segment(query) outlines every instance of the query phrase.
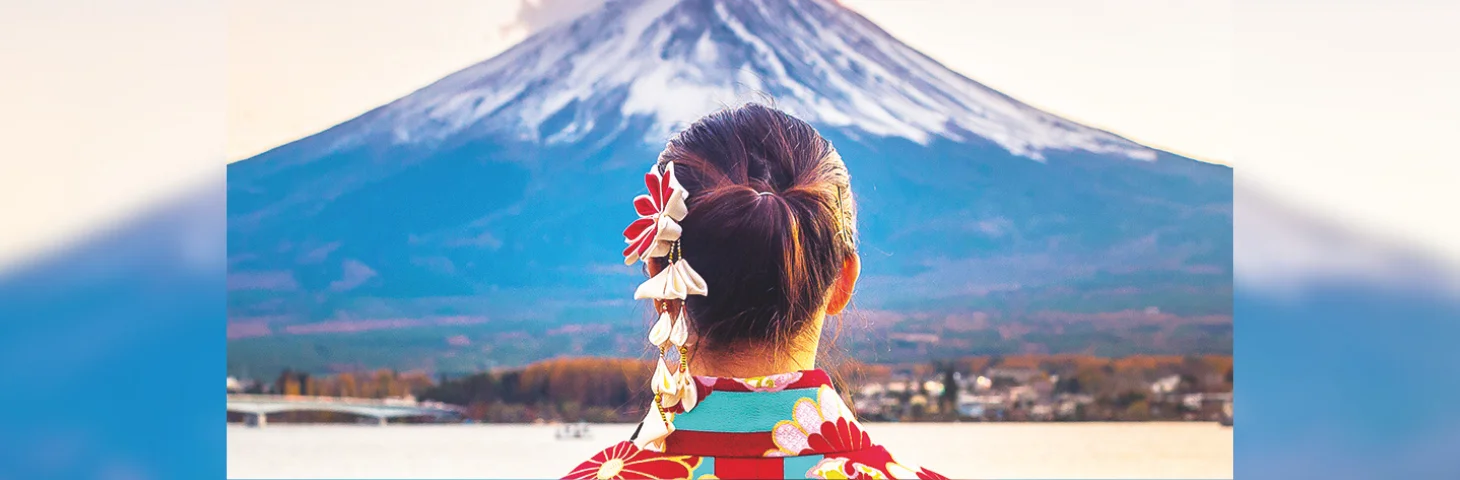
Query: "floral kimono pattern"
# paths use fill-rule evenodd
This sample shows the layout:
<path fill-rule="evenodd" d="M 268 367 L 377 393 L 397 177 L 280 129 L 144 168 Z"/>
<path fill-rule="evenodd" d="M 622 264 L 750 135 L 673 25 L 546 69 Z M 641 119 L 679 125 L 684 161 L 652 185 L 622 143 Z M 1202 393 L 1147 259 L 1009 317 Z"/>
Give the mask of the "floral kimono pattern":
<path fill-rule="evenodd" d="M 791 478 L 833 479 L 946 479 L 930 470 L 896 462 L 884 448 L 874 444 L 832 387 L 829 376 L 819 369 L 746 379 L 706 377 L 694 377 L 700 398 L 697 408 L 673 415 L 674 430 L 666 439 L 664 453 L 640 449 L 629 440 L 611 446 L 574 469 L 563 478 L 588 480 L 629 479 L 748 479 Z"/>

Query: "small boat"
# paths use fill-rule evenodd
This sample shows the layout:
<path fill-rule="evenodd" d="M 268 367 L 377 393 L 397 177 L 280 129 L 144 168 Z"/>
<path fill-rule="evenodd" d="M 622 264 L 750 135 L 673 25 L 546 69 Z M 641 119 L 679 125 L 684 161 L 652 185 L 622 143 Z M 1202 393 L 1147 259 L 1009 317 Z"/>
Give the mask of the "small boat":
<path fill-rule="evenodd" d="M 555 433 L 555 437 L 559 440 L 568 440 L 591 439 L 592 437 L 587 424 L 583 421 L 576 424 L 565 424 Z"/>

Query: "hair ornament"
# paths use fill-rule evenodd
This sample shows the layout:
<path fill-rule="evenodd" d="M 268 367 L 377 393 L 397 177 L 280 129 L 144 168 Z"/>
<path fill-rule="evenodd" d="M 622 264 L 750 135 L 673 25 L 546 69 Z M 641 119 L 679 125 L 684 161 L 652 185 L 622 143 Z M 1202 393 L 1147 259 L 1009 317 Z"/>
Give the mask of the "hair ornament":
<path fill-rule="evenodd" d="M 689 195 L 674 177 L 674 163 L 664 163 L 662 174 L 654 166 L 644 177 L 650 193 L 634 197 L 633 204 L 639 217 L 624 230 L 627 246 L 623 252 L 625 264 L 665 257 L 665 267 L 634 291 L 634 299 L 652 299 L 659 316 L 649 333 L 649 342 L 657 348 L 659 353 L 651 383 L 655 401 L 635 441 L 638 447 L 663 452 L 664 440 L 674 429 L 670 409 L 677 407 L 679 412 L 689 412 L 698 402 L 698 388 L 688 370 L 689 354 L 686 345 L 689 334 L 684 304 L 689 295 L 708 295 L 706 281 L 687 263 L 682 254 L 680 240 L 682 229 L 679 224 L 689 212 L 686 203 Z M 671 368 L 671 354 L 674 360 Z"/>

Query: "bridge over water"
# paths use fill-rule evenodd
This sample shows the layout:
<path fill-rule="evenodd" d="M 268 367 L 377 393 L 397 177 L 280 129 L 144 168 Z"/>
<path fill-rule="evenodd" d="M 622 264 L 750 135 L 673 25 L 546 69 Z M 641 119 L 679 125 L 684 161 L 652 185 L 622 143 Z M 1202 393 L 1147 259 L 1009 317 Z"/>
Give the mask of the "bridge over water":
<path fill-rule="evenodd" d="M 386 425 L 391 418 L 417 417 L 432 417 L 437 419 L 458 418 L 464 414 L 465 408 L 436 402 L 418 402 L 396 399 L 378 399 L 280 395 L 228 394 L 225 410 L 249 415 L 249 424 L 257 426 L 267 425 L 267 414 L 291 411 L 323 411 L 347 413 L 377 419 L 380 425 Z"/>

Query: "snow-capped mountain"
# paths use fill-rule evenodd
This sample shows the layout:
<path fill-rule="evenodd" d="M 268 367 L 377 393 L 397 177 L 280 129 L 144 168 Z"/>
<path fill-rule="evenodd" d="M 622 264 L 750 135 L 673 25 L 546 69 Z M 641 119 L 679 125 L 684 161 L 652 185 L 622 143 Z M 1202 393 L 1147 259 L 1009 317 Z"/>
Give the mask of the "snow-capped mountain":
<path fill-rule="evenodd" d="M 257 335 L 464 323 L 541 334 L 552 328 L 623 328 L 624 335 L 575 336 L 522 358 L 552 353 L 637 353 L 639 316 L 627 296 L 641 275 L 617 261 L 621 229 L 633 217 L 628 202 L 641 186 L 631 180 L 648 167 L 671 134 L 705 113 L 747 101 L 764 101 L 815 124 L 849 164 L 860 203 L 865 270 L 858 305 L 881 315 L 940 319 L 976 313 L 1010 323 L 1047 311 L 1111 312 L 1159 310 L 1181 318 L 1227 316 L 1225 349 L 1230 349 L 1232 170 L 1162 152 L 1030 107 L 959 74 L 903 44 L 860 15 L 829 1 L 622 0 L 541 31 L 505 52 L 326 131 L 229 166 L 230 324 Z M 1156 350 L 1184 349 L 1163 329 Z M 926 329 L 902 321 L 897 328 Z"/>
<path fill-rule="evenodd" d="M 552 143 L 579 142 L 595 129 L 625 130 L 625 119 L 641 115 L 654 119 L 643 140 L 653 145 L 707 112 L 759 92 L 772 97 L 780 108 L 820 125 L 856 129 L 873 136 L 902 137 L 923 144 L 935 136 L 957 141 L 985 139 L 1021 156 L 1040 159 L 1044 150 L 1077 150 L 1155 160 L 1155 151 L 1107 133 L 1082 126 L 1029 107 L 952 71 L 898 41 L 857 13 L 825 1 L 733 2 L 710 0 L 648 0 L 611 2 L 606 7 L 532 37 L 499 56 L 452 75 L 385 108 L 359 127 L 367 135 L 388 135 L 396 143 L 415 143 L 443 139 L 469 128 L 484 128 L 523 139 Z M 616 117 L 619 122 L 598 123 Z"/>

